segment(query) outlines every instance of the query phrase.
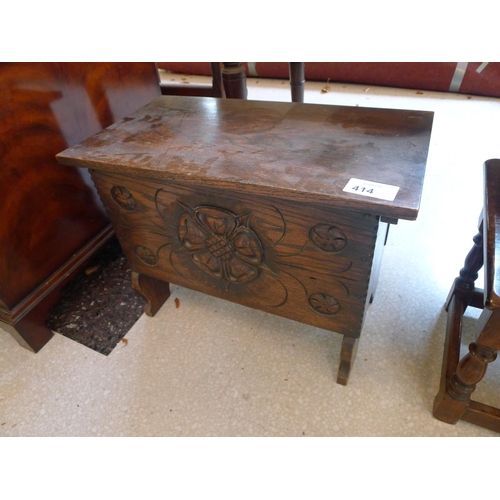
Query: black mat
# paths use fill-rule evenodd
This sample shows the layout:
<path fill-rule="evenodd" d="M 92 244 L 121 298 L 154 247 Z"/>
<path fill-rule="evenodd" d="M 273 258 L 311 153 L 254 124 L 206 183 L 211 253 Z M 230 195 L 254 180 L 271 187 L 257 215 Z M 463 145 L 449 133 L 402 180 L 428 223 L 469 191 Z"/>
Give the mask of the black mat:
<path fill-rule="evenodd" d="M 47 323 L 50 329 L 105 355 L 109 355 L 143 313 L 144 298 L 131 287 L 131 270 L 118 242 L 113 240 L 87 265 L 85 269 L 62 289 L 60 300 L 50 309 L 50 317 Z"/>

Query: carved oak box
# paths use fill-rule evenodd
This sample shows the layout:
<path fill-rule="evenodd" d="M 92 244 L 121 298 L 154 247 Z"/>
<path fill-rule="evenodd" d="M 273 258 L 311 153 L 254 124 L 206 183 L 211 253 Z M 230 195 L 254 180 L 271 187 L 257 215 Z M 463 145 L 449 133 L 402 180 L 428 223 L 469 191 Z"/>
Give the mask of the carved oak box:
<path fill-rule="evenodd" d="M 367 307 L 374 290 L 389 221 L 416 218 L 419 209 L 433 116 L 430 112 L 223 99 L 173 96 L 158 98 L 135 113 L 57 156 L 59 163 L 88 168 L 133 271 L 133 284 L 149 301 L 148 313 L 152 316 L 168 296 L 168 282 L 342 334 L 343 340 L 338 382 L 346 385 Z"/>

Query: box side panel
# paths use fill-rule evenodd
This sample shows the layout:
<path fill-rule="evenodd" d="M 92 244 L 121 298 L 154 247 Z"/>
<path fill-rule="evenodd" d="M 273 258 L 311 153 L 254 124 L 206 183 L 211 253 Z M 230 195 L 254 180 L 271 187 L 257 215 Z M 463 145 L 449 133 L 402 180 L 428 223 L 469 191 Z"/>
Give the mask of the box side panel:
<path fill-rule="evenodd" d="M 137 178 L 94 171 L 92 175 L 125 253 L 135 271 L 227 300 L 350 336 L 359 336 L 363 318 L 378 227 L 378 218 L 372 215 L 355 213 L 344 210 L 280 200 L 268 197 L 237 194 L 225 191 Z"/>

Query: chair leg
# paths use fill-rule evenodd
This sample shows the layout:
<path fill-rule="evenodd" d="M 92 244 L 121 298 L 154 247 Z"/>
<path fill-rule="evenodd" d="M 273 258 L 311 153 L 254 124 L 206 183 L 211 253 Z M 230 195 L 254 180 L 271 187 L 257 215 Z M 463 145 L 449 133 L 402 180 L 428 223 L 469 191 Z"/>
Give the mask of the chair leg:
<path fill-rule="evenodd" d="M 292 102 L 304 103 L 304 92 L 305 80 L 304 63 L 290 62 L 289 67 L 290 80 L 291 90 Z"/>
<path fill-rule="evenodd" d="M 226 98 L 247 99 L 248 94 L 246 80 L 246 74 L 245 69 L 242 63 L 223 62 L 222 77 Z"/>
<path fill-rule="evenodd" d="M 451 298 L 448 304 L 448 310 L 446 336 L 443 354 L 443 358 L 440 388 L 434 402 L 433 416 L 439 420 L 452 424 L 457 423 L 465 411 L 467 406 L 464 402 L 458 401 L 451 397 L 447 391 L 447 384 L 454 373 L 459 362 L 463 314 L 465 310 L 465 305 L 462 297 L 454 293 L 452 288 Z"/>
<path fill-rule="evenodd" d="M 473 299 L 475 288 L 475 282 L 478 277 L 478 272 L 482 267 L 484 262 L 483 245 L 483 221 L 479 225 L 478 232 L 473 238 L 474 245 L 473 246 L 465 258 L 464 265 L 454 283 L 450 291 L 450 293 L 446 302 L 446 309 L 448 310 L 449 303 L 453 294 L 458 293 L 468 298 L 467 306 Z"/>
<path fill-rule="evenodd" d="M 217 62 L 211 62 L 212 83 L 213 95 L 215 97 L 225 97 L 225 94 L 223 85 L 222 74 L 221 63 Z"/>
<path fill-rule="evenodd" d="M 452 379 L 457 388 L 460 384 L 455 373 L 459 364 L 463 315 L 471 302 L 475 292 L 475 281 L 478 276 L 478 272 L 483 265 L 483 221 L 479 225 L 479 231 L 473 238 L 474 245 L 465 258 L 464 265 L 452 286 L 446 302 L 447 318 L 447 324 L 440 388 L 434 403 L 433 414 L 436 419 L 452 424 L 457 423 L 466 411 L 470 400 L 470 396 L 460 395 L 450 386 Z"/>
<path fill-rule="evenodd" d="M 454 296 L 451 303 L 449 313 L 450 325 L 445 348 L 445 355 L 444 364 L 447 370 L 443 373 L 441 389 L 435 400 L 433 415 L 440 420 L 454 425 L 468 412 L 466 420 L 472 423 L 479 423 L 482 419 L 477 407 L 472 413 L 468 411 L 472 402 L 471 397 L 477 385 L 484 377 L 488 364 L 494 361 L 500 348 L 500 340 L 497 334 L 500 327 L 500 313 L 484 309 L 478 321 L 478 333 L 476 341 L 469 345 L 469 352 L 456 365 L 456 354 L 460 347 L 460 335 L 456 335 L 461 329 L 461 322 L 463 305 L 457 307 Z M 457 369 L 451 374 L 454 365 Z"/>

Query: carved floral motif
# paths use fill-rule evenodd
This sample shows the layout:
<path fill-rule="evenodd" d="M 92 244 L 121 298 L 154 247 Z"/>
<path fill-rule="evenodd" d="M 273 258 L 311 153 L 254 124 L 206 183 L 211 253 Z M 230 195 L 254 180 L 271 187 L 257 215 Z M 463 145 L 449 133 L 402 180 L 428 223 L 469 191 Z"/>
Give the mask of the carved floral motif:
<path fill-rule="evenodd" d="M 341 251 L 345 246 L 347 242 L 347 239 L 344 233 L 339 229 L 337 227 L 326 224 L 317 224 L 310 230 L 309 237 L 313 244 L 317 247 L 326 252 L 330 252 L 335 253 Z"/>
<path fill-rule="evenodd" d="M 212 277 L 222 280 L 228 285 L 232 283 L 237 284 L 246 284 L 256 279 L 260 272 L 259 266 L 263 263 L 263 249 L 259 239 L 249 226 L 249 220 L 250 214 L 238 216 L 227 210 L 206 206 L 201 206 L 194 209 L 182 205 L 187 212 L 180 217 L 178 224 L 178 234 L 181 245 L 190 252 L 190 257 L 193 263 Z"/>
<path fill-rule="evenodd" d="M 157 262 L 157 257 L 154 252 L 147 248 L 141 245 L 139 245 L 135 247 L 135 252 L 138 258 L 145 264 L 151 266 L 156 266 Z"/>
<path fill-rule="evenodd" d="M 245 285 L 256 280 L 263 271 L 265 278 L 280 285 L 284 293 L 272 307 L 280 307 L 287 302 L 289 293 L 287 284 L 270 268 L 264 262 L 264 248 L 259 238 L 249 225 L 250 213 L 243 215 L 236 215 L 228 210 L 212 206 L 200 206 L 192 208 L 178 201 L 185 211 L 176 223 L 177 238 L 173 235 L 167 237 L 167 241 L 155 251 L 141 245 L 134 246 L 134 251 L 138 259 L 144 264 L 153 267 L 157 265 L 160 252 L 163 248 L 171 246 L 176 239 L 181 245 L 178 249 L 171 247 L 169 261 L 176 271 L 182 275 L 178 267 L 174 264 L 173 257 L 182 249 L 187 251 L 191 262 L 208 275 L 223 282 L 227 291 L 231 284 Z M 291 263 L 286 262 L 281 259 L 300 255 L 310 243 L 324 252 L 339 253 L 347 243 L 347 237 L 341 229 L 329 224 L 319 223 L 312 227 L 302 248 L 297 252 L 284 254 L 280 252 L 275 252 L 279 265 L 294 267 Z M 306 284 L 294 274 L 282 270 L 283 274 L 296 280 L 304 289 L 309 306 L 318 314 L 329 316 L 337 314 L 341 309 L 341 304 L 337 299 L 325 293 L 313 293 L 309 295 Z M 129 190 L 122 186 L 113 186 L 111 192 L 113 200 L 126 211 L 143 210 Z M 278 211 L 283 223 L 283 235 L 271 246 L 278 247 L 287 235 L 287 226 L 285 218 L 277 208 L 273 207 Z M 158 189 L 155 194 L 154 201 L 158 213 L 164 221 L 168 222 L 158 200 L 158 196 L 162 189 Z M 349 291 L 346 285 L 334 275 L 330 277 L 345 288 L 347 296 Z M 160 229 L 164 229 L 145 214 L 149 221 Z M 347 268 L 341 272 L 349 271 L 352 261 Z"/>
<path fill-rule="evenodd" d="M 310 305 L 317 313 L 325 315 L 334 315 L 340 311 L 340 303 L 336 299 L 329 295 L 322 293 L 315 293 L 310 295 L 308 299 Z"/>
<path fill-rule="evenodd" d="M 121 207 L 125 210 L 130 211 L 134 211 L 136 207 L 137 203 L 135 199 L 128 189 L 122 186 L 114 186 L 111 190 L 111 194 L 114 201 Z"/>

